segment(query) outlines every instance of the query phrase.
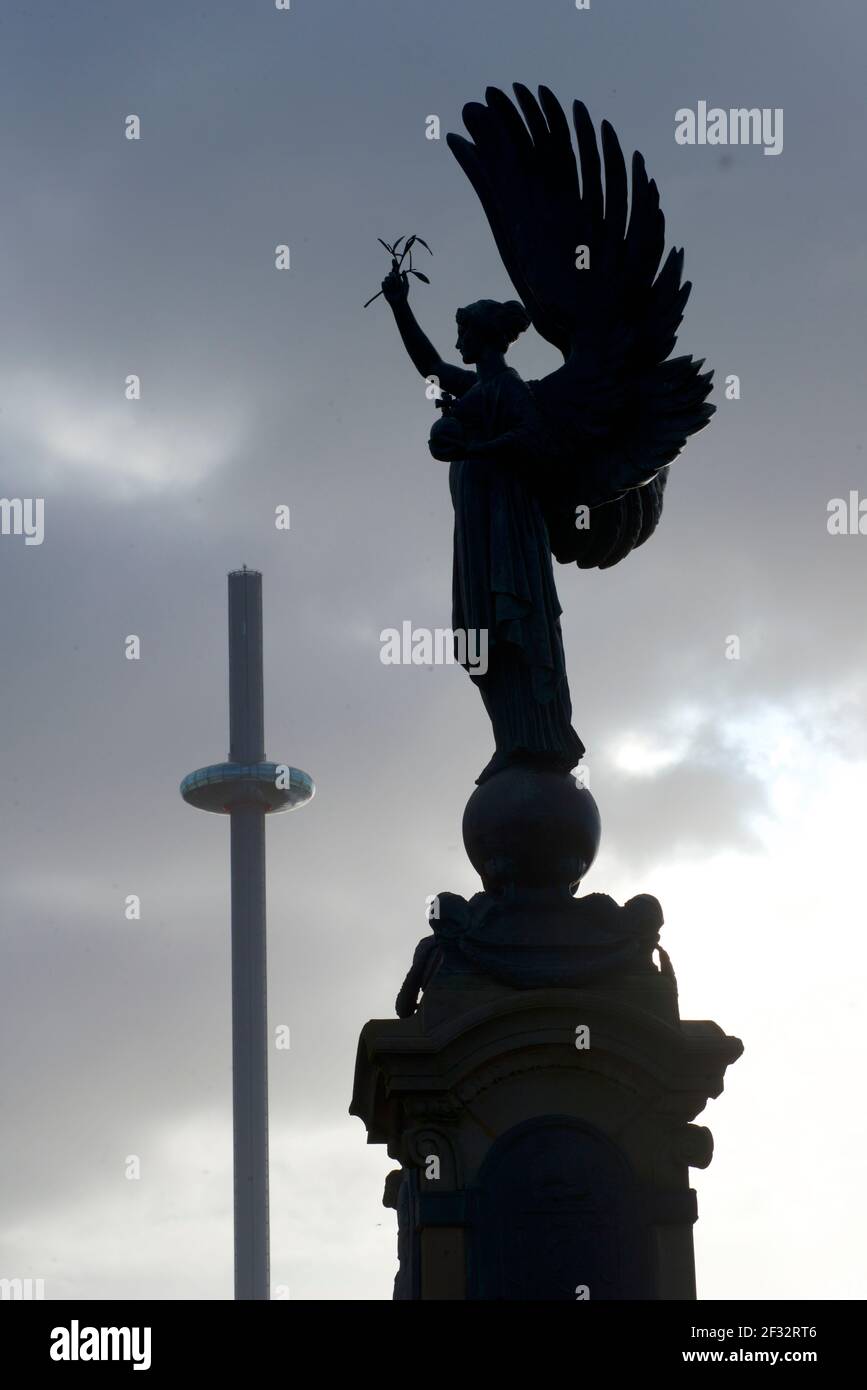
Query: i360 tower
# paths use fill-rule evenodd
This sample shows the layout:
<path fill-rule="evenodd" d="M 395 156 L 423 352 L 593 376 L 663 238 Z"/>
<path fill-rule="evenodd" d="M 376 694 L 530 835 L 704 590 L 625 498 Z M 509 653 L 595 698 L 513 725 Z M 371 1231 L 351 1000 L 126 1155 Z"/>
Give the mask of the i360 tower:
<path fill-rule="evenodd" d="M 231 843 L 232 1036 L 233 1077 L 235 1296 L 236 1300 L 269 1300 L 267 1013 L 265 842 L 264 815 L 289 810 L 308 802 L 314 794 L 314 782 L 304 771 L 264 760 L 262 593 L 261 573 L 244 568 L 228 575 L 230 738 L 229 761 L 201 768 L 185 777 L 179 789 L 185 801 L 200 809 L 229 815 Z"/>

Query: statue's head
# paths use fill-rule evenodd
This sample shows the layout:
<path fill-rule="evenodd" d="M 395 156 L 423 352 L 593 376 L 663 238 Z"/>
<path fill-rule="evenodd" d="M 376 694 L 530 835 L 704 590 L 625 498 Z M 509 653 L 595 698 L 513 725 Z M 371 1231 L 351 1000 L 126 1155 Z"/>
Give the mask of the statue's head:
<path fill-rule="evenodd" d="M 484 299 L 458 309 L 456 317 L 458 331 L 456 347 L 465 363 L 476 363 L 486 350 L 492 349 L 504 354 L 512 342 L 529 327 L 530 319 L 525 307 L 518 301 L 501 302 Z"/>

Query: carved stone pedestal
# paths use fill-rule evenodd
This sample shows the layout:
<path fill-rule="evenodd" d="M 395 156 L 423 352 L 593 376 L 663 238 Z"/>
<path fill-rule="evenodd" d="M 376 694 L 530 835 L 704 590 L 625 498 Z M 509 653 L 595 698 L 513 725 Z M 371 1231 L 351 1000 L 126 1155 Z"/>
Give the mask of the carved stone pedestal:
<path fill-rule="evenodd" d="M 370 1021 L 360 1035 L 351 1113 L 365 1121 L 369 1143 L 383 1143 L 401 1167 L 387 1179 L 384 1202 L 398 1209 L 400 1268 L 394 1288 L 398 1299 L 545 1300 L 695 1299 L 696 1295 L 692 1227 L 698 1212 L 687 1169 L 707 1166 L 712 1156 L 712 1134 L 691 1122 L 722 1089 L 725 1070 L 742 1052 L 742 1044 L 711 1022 L 680 1021 L 674 977 L 653 967 L 581 988 L 513 988 L 470 971 L 439 972 L 430 982 L 418 1012 L 404 1019 Z"/>

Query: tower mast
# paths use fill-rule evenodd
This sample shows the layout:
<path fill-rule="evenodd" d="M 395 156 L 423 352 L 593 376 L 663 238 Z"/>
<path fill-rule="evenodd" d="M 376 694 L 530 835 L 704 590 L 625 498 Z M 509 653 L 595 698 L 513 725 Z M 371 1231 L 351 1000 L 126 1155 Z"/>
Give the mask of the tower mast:
<path fill-rule="evenodd" d="M 264 731 L 262 609 L 262 575 L 245 567 L 228 575 L 230 748 L 228 762 L 204 767 L 188 775 L 181 784 L 181 795 L 192 806 L 230 816 L 231 871 L 232 1073 L 233 1087 L 235 1300 L 269 1300 L 267 997 L 265 815 L 302 805 L 315 794 L 312 779 L 304 772 L 265 760 Z"/>

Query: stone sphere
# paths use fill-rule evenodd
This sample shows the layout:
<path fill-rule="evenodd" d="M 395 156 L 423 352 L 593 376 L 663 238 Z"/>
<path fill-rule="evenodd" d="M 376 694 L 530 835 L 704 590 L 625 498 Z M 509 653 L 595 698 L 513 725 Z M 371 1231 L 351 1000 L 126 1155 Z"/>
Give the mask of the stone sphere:
<path fill-rule="evenodd" d="M 463 817 L 463 840 L 469 858 L 489 893 L 511 886 L 534 888 L 570 888 L 583 878 L 598 852 L 602 828 L 597 804 L 588 789 L 578 785 L 573 776 L 516 766 L 501 770 L 477 787 L 468 801 Z"/>

